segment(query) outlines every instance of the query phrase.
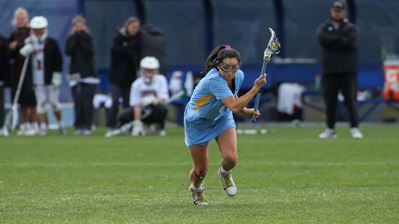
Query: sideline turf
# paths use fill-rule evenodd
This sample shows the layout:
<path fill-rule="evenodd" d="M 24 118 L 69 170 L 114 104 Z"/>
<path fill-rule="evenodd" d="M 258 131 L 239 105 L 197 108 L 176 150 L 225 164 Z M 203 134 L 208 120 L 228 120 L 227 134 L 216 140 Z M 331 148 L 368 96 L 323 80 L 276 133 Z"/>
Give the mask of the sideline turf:
<path fill-rule="evenodd" d="M 127 136 L 108 139 L 103 137 L 104 131 L 90 137 L 69 135 L 62 137 L 54 133 L 46 137 L 18 137 L 0 138 L 0 223 L 247 223 L 399 223 L 399 126 L 368 126 L 363 128 L 365 139 L 359 140 L 350 139 L 348 128 L 338 128 L 339 139 L 333 140 L 320 140 L 315 137 L 323 129 L 319 127 L 289 128 L 285 127 L 274 127 L 269 135 L 240 135 L 238 139 L 240 160 L 234 174 L 239 190 L 238 195 L 234 198 L 227 197 L 222 189 L 220 181 L 216 173 L 219 160 L 219 154 L 214 143 L 210 144 L 210 167 L 205 186 L 209 206 L 197 208 L 191 205 L 187 174 L 191 166 L 190 159 L 185 149 L 182 129 L 168 129 L 168 137 L 148 136 L 140 138 Z"/>

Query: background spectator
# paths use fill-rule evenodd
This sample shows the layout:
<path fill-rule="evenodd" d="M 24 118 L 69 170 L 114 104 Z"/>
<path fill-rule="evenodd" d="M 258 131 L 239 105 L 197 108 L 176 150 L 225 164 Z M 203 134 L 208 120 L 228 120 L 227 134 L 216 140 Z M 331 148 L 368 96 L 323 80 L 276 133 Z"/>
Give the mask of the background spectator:
<path fill-rule="evenodd" d="M 94 111 L 93 104 L 93 100 L 99 80 L 95 71 L 94 54 L 93 38 L 87 26 L 86 20 L 81 16 L 75 16 L 72 21 L 72 27 L 71 32 L 68 36 L 65 48 L 66 55 L 71 57 L 71 61 L 69 67 L 69 77 L 72 95 L 74 103 L 74 113 L 75 117 L 74 126 L 76 134 L 82 134 L 87 135 L 91 134 L 91 130 L 93 121 L 93 115 Z"/>
<path fill-rule="evenodd" d="M 14 14 L 13 23 L 15 30 L 11 34 L 8 41 L 9 45 L 10 69 L 10 82 L 12 93 L 12 101 L 14 97 L 17 89 L 17 88 L 23 65 L 25 60 L 23 56 L 19 54 L 20 49 L 25 45 L 25 40 L 30 34 L 30 30 L 28 26 L 29 19 L 27 10 L 23 8 L 17 8 Z M 36 99 L 32 83 L 32 78 L 31 74 L 26 74 L 23 83 L 20 95 L 18 101 L 21 111 L 21 120 L 20 131 L 16 134 L 21 135 L 32 135 L 36 134 L 38 130 L 37 123 Z"/>
<path fill-rule="evenodd" d="M 323 73 L 322 80 L 323 93 L 326 106 L 326 123 L 327 129 L 319 135 L 319 138 L 335 138 L 336 134 L 335 129 L 337 100 L 339 91 L 341 91 L 345 99 L 345 105 L 349 112 L 349 116 L 351 129 L 352 138 L 362 138 L 363 136 L 358 127 L 358 120 L 356 100 L 357 88 L 357 71 L 356 42 L 357 38 L 355 25 L 351 23 L 345 18 L 346 14 L 345 5 L 343 1 L 334 1 L 330 11 L 331 15 L 331 19 L 322 24 L 317 31 L 318 38 L 323 51 L 322 64 Z"/>
<path fill-rule="evenodd" d="M 119 110 L 120 102 L 120 97 L 122 100 L 123 109 L 129 107 L 129 95 L 132 82 L 136 79 L 137 75 L 136 73 L 139 65 L 141 47 L 140 39 L 141 35 L 140 28 L 140 20 L 134 17 L 132 17 L 126 20 L 124 27 L 119 30 L 113 40 L 113 43 L 111 51 L 111 64 L 109 82 L 110 80 L 110 94 L 112 98 L 112 106 L 107 112 L 107 119 L 106 126 L 111 129 L 115 128 L 117 123 L 116 117 Z"/>
<path fill-rule="evenodd" d="M 62 68 L 63 62 L 60 50 L 56 40 L 48 36 L 48 22 L 46 18 L 42 16 L 36 16 L 30 21 L 31 34 L 25 41 L 25 46 L 20 51 L 21 55 L 28 57 L 30 54 L 30 63 L 28 64 L 27 75 L 32 77 L 37 104 L 38 120 L 40 124 L 39 130 L 39 134 L 43 135 L 47 134 L 48 125 L 47 120 L 47 104 L 51 105 L 57 122 L 60 133 L 64 135 L 64 131 L 62 123 L 61 110 L 59 99 L 60 87 L 62 83 Z"/>
<path fill-rule="evenodd" d="M 7 56 L 7 44 L 6 39 L 2 36 L 0 34 L 0 127 L 2 127 L 4 123 L 5 110 L 4 103 L 5 105 L 4 98 L 4 87 L 6 84 L 6 74 L 8 73 L 7 68 L 8 59 Z"/>
<path fill-rule="evenodd" d="M 158 59 L 160 64 L 159 73 L 160 74 L 165 75 L 167 74 L 166 57 L 166 47 L 164 33 L 159 29 L 154 26 L 150 25 L 143 25 L 142 30 L 142 41 L 141 58 L 144 58 L 146 56 L 150 56 L 154 57 Z"/>

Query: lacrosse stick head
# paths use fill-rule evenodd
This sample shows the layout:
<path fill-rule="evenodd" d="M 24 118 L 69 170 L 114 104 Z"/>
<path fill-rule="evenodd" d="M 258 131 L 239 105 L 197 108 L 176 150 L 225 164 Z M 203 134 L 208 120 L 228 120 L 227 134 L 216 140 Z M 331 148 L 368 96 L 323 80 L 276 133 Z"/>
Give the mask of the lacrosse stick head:
<path fill-rule="evenodd" d="M 271 34 L 269 41 L 266 48 L 264 52 L 264 60 L 270 61 L 269 60 L 271 59 L 272 55 L 278 54 L 281 47 L 281 45 L 276 35 L 276 34 L 273 29 L 269 28 L 269 30 Z"/>

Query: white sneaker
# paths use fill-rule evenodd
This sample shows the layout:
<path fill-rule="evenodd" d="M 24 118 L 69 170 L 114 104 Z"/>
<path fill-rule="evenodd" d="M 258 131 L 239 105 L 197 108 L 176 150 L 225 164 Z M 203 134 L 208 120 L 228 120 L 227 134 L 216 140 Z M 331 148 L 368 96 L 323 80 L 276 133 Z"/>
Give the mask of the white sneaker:
<path fill-rule="evenodd" d="M 92 135 L 92 131 L 88 129 L 83 129 L 82 131 L 82 135 L 88 136 Z"/>
<path fill-rule="evenodd" d="M 359 129 L 360 128 L 351 128 L 350 130 L 352 137 L 352 138 L 356 139 L 360 139 L 363 138 L 363 135 Z"/>
<path fill-rule="evenodd" d="M 17 136 L 24 136 L 26 132 L 28 129 L 28 127 L 26 123 L 24 123 L 20 125 L 20 128 L 17 132 Z"/>
<path fill-rule="evenodd" d="M 157 133 L 158 135 L 164 137 L 162 136 L 166 136 L 166 132 L 163 128 L 162 130 L 158 130 Z"/>
<path fill-rule="evenodd" d="M 8 137 L 10 134 L 9 129 L 8 131 L 7 127 L 3 127 L 1 131 L 0 137 L 1 136 L 3 136 Z"/>
<path fill-rule="evenodd" d="M 224 174 L 222 173 L 220 168 L 219 167 L 218 174 L 220 176 L 223 186 L 224 189 L 227 195 L 231 197 L 235 196 L 237 193 L 237 188 L 232 176 L 231 172 Z"/>
<path fill-rule="evenodd" d="M 37 134 L 42 136 L 46 136 L 48 132 L 47 129 L 42 129 L 38 130 L 30 129 L 28 132 L 27 130 L 25 134 L 29 136 L 31 135 L 35 135 Z"/>
<path fill-rule="evenodd" d="M 123 133 L 121 129 L 112 129 L 108 131 L 107 132 L 105 136 L 106 137 L 108 138 L 111 137 L 122 135 Z"/>
<path fill-rule="evenodd" d="M 330 129 L 329 128 L 325 129 L 322 133 L 320 133 L 318 137 L 321 139 L 335 138 L 337 137 L 336 133 L 334 129 Z"/>
<path fill-rule="evenodd" d="M 143 125 L 144 124 L 140 121 L 134 121 L 133 123 L 132 136 L 143 136 L 145 135 L 145 131 Z"/>
<path fill-rule="evenodd" d="M 116 136 L 116 134 L 118 130 L 119 129 L 111 129 L 106 132 L 105 137 L 109 138 L 110 137 Z"/>
<path fill-rule="evenodd" d="M 207 206 L 208 204 L 208 203 L 205 197 L 204 192 L 205 189 L 202 183 L 199 188 L 194 187 L 191 183 L 189 190 L 192 194 L 192 200 L 194 205 L 199 206 Z"/>

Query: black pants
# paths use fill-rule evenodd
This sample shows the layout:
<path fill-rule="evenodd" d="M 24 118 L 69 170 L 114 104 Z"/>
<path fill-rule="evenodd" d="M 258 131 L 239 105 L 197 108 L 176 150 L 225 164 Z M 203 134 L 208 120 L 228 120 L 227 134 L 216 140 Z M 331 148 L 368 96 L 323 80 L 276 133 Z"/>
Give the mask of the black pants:
<path fill-rule="evenodd" d="M 130 86 L 128 87 L 122 87 L 112 84 L 110 86 L 110 93 L 112 100 L 112 104 L 111 108 L 108 109 L 106 113 L 106 126 L 109 128 L 115 128 L 117 124 L 117 115 L 119 110 L 120 104 L 119 99 L 122 98 L 123 103 L 122 101 L 123 108 L 128 108 L 129 106 L 130 90 Z"/>
<path fill-rule="evenodd" d="M 167 114 L 167 107 L 164 105 L 151 105 L 142 109 L 142 116 L 141 121 L 145 124 L 158 124 L 160 129 L 164 129 L 165 126 L 165 122 Z M 121 127 L 124 123 L 125 124 L 134 120 L 134 109 L 131 107 L 123 110 L 118 114 L 118 123 Z"/>
<path fill-rule="evenodd" d="M 5 116 L 5 110 L 4 93 L 4 89 L 3 85 L 0 84 L 0 128 L 3 127 Z"/>
<path fill-rule="evenodd" d="M 338 98 L 338 94 L 340 90 L 344 98 L 344 104 L 348 111 L 349 115 L 350 127 L 358 127 L 359 123 L 358 122 L 357 101 L 356 97 L 357 93 L 357 77 L 355 73 L 338 73 L 336 74 L 323 74 L 322 79 L 323 94 L 325 102 L 326 108 L 326 124 L 328 128 L 334 129 L 336 121 L 336 110 Z"/>
<path fill-rule="evenodd" d="M 94 111 L 93 100 L 96 90 L 97 85 L 91 84 L 80 83 L 72 87 L 71 92 L 72 90 L 72 95 L 74 103 L 74 117 L 75 115 L 74 127 L 75 129 L 86 130 L 91 130 L 93 121 Z"/>
<path fill-rule="evenodd" d="M 37 104 L 36 97 L 34 90 L 34 88 L 31 83 L 28 82 L 28 81 L 26 76 L 22 84 L 19 95 L 18 102 L 21 106 L 30 107 L 36 107 Z M 11 84 L 11 103 L 13 103 L 16 93 L 18 86 L 18 84 L 19 80 L 14 80 Z"/>

